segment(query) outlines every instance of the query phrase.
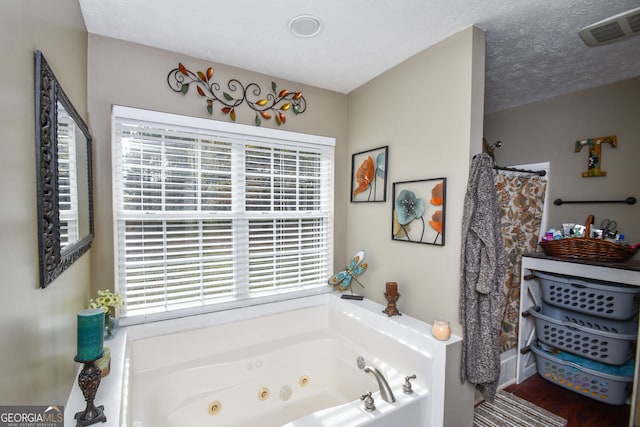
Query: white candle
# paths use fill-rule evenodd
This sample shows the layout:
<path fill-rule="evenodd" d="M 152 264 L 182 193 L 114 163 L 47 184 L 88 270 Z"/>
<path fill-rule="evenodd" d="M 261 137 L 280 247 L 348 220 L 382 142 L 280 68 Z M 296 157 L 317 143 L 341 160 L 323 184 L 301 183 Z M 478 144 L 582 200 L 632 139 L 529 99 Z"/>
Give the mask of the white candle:
<path fill-rule="evenodd" d="M 450 329 L 449 322 L 445 321 L 435 320 L 432 329 L 432 334 L 437 340 L 445 341 L 449 339 L 451 333 Z"/>

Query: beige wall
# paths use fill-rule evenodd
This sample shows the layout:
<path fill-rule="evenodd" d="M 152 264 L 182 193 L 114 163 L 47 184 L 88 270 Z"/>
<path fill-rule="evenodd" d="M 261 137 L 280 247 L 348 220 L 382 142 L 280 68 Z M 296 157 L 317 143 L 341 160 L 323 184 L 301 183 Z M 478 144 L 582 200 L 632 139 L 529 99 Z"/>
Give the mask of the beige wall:
<path fill-rule="evenodd" d="M 86 118 L 86 66 L 87 36 L 77 0 L 9 0 L 3 2 L 0 17 L 0 55 L 3 64 L 0 68 L 0 118 L 0 142 L 3 154 L 0 158 L 0 192 L 3 200 L 0 209 L 0 260 L 2 303 L 0 314 L 0 404 L 64 404 L 74 382 L 77 365 L 73 360 L 76 349 L 76 314 L 88 302 L 90 254 L 86 254 L 45 289 L 39 289 L 35 149 L 34 86 L 34 50 L 41 50 L 70 99 L 82 117 Z"/>
<path fill-rule="evenodd" d="M 546 100 L 490 114 L 485 117 L 484 134 L 490 143 L 500 139 L 504 145 L 495 151 L 496 162 L 501 165 L 530 163 L 550 161 L 549 201 L 559 198 L 566 200 L 622 200 L 632 195 L 640 200 L 640 77 L 613 84 L 560 96 Z M 617 220 L 619 230 L 633 243 L 640 243 L 640 202 L 632 206 L 624 204 L 580 204 L 556 206 L 552 204 L 548 210 L 549 226 L 561 227 L 564 222 L 583 223 L 589 214 L 594 214 L 598 225 L 605 217 Z M 584 149 L 578 153 L 574 152 L 574 141 L 608 135 L 617 135 L 619 145 L 615 149 L 606 144 L 602 149 L 602 170 L 608 171 L 606 177 L 582 178 L 581 173 L 587 170 L 587 154 Z"/>
<path fill-rule="evenodd" d="M 382 304 L 387 304 L 384 295 L 386 281 L 398 282 L 400 297 L 398 307 L 400 311 L 429 323 L 436 319 L 450 320 L 453 331 L 460 335 L 462 330 L 458 316 L 459 282 L 462 214 L 470 157 L 481 150 L 482 121 L 484 94 L 484 62 L 485 34 L 477 28 L 470 27 L 411 58 L 364 85 L 348 95 L 348 130 L 349 152 L 354 153 L 385 145 L 389 145 L 387 203 L 350 203 L 347 209 L 347 250 L 350 255 L 360 249 L 366 250 L 369 267 L 362 277 L 365 289 L 353 285 L 357 291 Z M 392 182 L 447 177 L 445 247 L 391 240 L 391 225 L 393 197 Z M 445 426 L 470 425 L 473 415 L 473 391 L 468 384 L 462 385 L 459 380 L 460 348 L 456 346 L 447 356 L 447 403 L 445 407 Z"/>
<path fill-rule="evenodd" d="M 206 118 L 212 117 L 206 112 L 206 104 L 194 89 L 185 95 L 173 92 L 167 84 L 167 74 L 181 62 L 192 71 L 205 70 L 210 66 L 214 67 L 214 80 L 222 84 L 233 78 L 245 83 L 256 82 L 265 91 L 271 91 L 271 82 L 275 81 L 280 89 L 302 90 L 307 102 L 307 111 L 297 116 L 288 113 L 286 125 L 278 127 L 273 120 L 263 120 L 262 127 L 272 127 L 290 131 L 327 136 L 336 138 L 335 156 L 339 160 L 346 158 L 346 95 L 298 84 L 244 70 L 205 61 L 177 53 L 156 49 L 90 34 L 89 39 L 88 72 L 88 86 L 89 124 L 94 135 L 95 158 L 94 175 L 96 184 L 94 192 L 96 209 L 95 216 L 96 239 L 93 246 L 92 267 L 92 285 L 94 290 L 113 287 L 113 251 L 111 149 L 111 105 L 114 104 Z M 335 240 L 334 257 L 338 260 L 344 259 L 345 236 L 345 201 L 349 193 L 344 185 L 346 169 L 338 166 L 336 172 Z M 253 125 L 255 113 L 244 104 L 237 111 L 237 123 Z M 221 114 L 218 106 L 214 111 L 213 119 L 228 121 L 229 117 Z"/>
<path fill-rule="evenodd" d="M 353 153 L 384 145 L 389 145 L 388 190 L 386 203 L 351 203 L 347 210 L 347 251 L 350 255 L 360 248 L 366 250 L 369 267 L 361 278 L 367 289 L 355 289 L 379 303 L 386 304 L 383 293 L 386 281 L 398 282 L 400 297 L 398 304 L 400 311 L 430 323 L 435 319 L 450 320 L 454 333 L 461 334 L 458 310 L 462 210 L 467 181 L 470 157 L 480 151 L 484 73 L 484 33 L 475 28 L 468 28 L 413 57 L 349 94 L 348 99 L 349 150 Z M 392 183 L 397 181 L 447 177 L 445 247 L 391 240 Z"/>

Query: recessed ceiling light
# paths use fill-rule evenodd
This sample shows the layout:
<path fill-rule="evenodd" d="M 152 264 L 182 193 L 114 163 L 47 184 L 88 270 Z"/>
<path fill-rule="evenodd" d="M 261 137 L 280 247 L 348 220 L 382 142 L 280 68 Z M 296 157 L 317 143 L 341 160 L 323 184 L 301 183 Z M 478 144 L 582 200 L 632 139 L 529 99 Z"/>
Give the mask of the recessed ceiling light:
<path fill-rule="evenodd" d="M 322 30 L 322 23 L 319 18 L 311 15 L 300 15 L 291 19 L 288 24 L 290 30 L 294 35 L 299 37 L 306 38 L 313 37 L 319 34 Z"/>

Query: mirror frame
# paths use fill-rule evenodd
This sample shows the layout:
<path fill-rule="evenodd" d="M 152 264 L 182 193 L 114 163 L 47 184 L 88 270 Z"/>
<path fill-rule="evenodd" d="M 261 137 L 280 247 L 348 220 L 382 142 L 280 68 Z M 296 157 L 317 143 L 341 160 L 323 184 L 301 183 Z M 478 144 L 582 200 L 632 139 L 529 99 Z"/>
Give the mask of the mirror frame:
<path fill-rule="evenodd" d="M 41 51 L 35 50 L 35 99 L 37 190 L 39 260 L 40 268 L 40 287 L 44 288 L 76 261 L 90 248 L 94 238 L 92 167 L 92 140 L 88 128 L 64 92 Z M 70 244 L 61 251 L 58 173 L 57 120 L 57 102 L 61 103 L 86 138 L 87 148 L 87 163 L 89 234 Z"/>

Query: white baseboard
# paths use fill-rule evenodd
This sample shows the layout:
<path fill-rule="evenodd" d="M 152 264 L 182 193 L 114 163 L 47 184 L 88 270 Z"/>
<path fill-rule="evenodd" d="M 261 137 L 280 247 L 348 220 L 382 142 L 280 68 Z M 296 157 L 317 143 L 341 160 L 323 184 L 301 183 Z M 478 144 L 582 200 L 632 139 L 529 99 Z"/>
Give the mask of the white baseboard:
<path fill-rule="evenodd" d="M 513 348 L 505 352 L 501 353 L 500 357 L 501 361 L 501 369 L 498 386 L 499 389 L 503 388 L 507 386 L 516 382 L 516 367 L 517 357 L 516 348 Z"/>

